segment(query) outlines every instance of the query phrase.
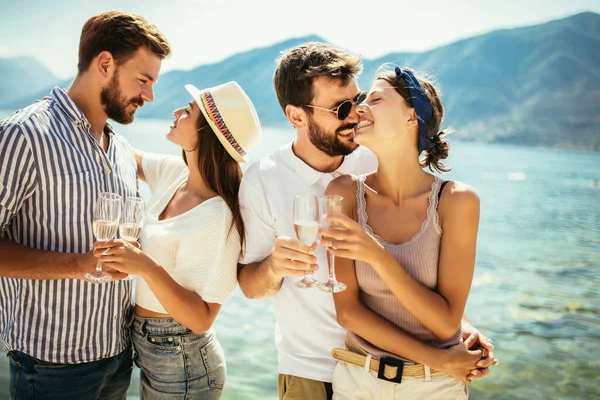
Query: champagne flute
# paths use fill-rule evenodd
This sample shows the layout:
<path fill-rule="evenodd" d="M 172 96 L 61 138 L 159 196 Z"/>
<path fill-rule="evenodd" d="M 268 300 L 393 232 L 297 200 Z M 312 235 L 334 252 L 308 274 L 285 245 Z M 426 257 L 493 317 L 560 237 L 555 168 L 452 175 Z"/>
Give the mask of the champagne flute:
<path fill-rule="evenodd" d="M 126 198 L 119 228 L 119 232 L 121 239 L 125 239 L 135 241 L 139 239 L 145 216 L 144 212 L 145 208 L 145 203 L 142 198 L 130 196 Z M 132 280 L 136 278 L 132 273 L 122 280 Z"/>
<path fill-rule="evenodd" d="M 100 195 L 94 207 L 93 224 L 93 232 L 97 240 L 102 241 L 113 239 L 117 232 L 119 225 L 119 221 L 121 210 L 121 196 L 113 193 L 103 192 Z M 98 260 L 95 272 L 87 273 L 83 276 L 88 280 L 95 283 L 104 283 L 112 280 L 111 275 L 102 270 L 102 264 Z"/>
<path fill-rule="evenodd" d="M 325 196 L 320 199 L 321 221 L 321 225 L 323 228 L 344 229 L 339 224 L 331 223 L 323 218 L 327 215 L 342 214 L 342 208 L 341 208 L 343 197 L 341 196 L 335 195 L 333 196 Z M 324 291 L 336 293 L 344 291 L 347 288 L 345 284 L 337 281 L 335 274 L 335 256 L 328 251 L 329 271 L 329 277 L 327 282 L 319 284 L 319 288 Z M 326 240 L 328 238 L 322 238 Z"/>
<path fill-rule="evenodd" d="M 294 230 L 297 238 L 306 245 L 311 246 L 315 241 L 319 226 L 318 220 L 319 216 L 318 207 L 318 198 L 313 194 L 308 193 L 304 194 L 296 194 L 294 198 L 293 210 L 294 216 Z M 309 288 L 318 285 L 318 281 L 314 279 L 312 270 L 308 269 L 302 280 L 296 282 L 295 286 L 302 288 Z"/>

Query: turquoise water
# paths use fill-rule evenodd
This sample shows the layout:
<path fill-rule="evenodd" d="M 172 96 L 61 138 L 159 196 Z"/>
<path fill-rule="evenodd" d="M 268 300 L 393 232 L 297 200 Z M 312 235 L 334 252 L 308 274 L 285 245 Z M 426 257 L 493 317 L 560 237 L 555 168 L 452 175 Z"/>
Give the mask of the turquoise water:
<path fill-rule="evenodd" d="M 474 382 L 470 387 L 471 399 L 600 399 L 600 292 L 597 288 L 600 283 L 600 212 L 600 154 L 502 145 L 457 142 L 451 142 L 452 148 L 448 163 L 455 169 L 446 177 L 464 181 L 478 189 L 481 198 L 482 210 L 475 277 L 467 306 L 467 314 L 476 326 L 493 338 L 500 364 L 492 369 L 488 378 Z M 215 327 L 228 359 L 228 375 L 224 399 L 275 399 L 277 362 L 273 339 L 274 319 L 270 301 L 248 300 L 237 290 L 221 311 Z M 120 128 L 134 146 L 143 150 L 178 154 L 177 149 L 163 138 L 171 121 L 138 120 L 133 125 Z M 294 136 L 291 130 L 266 129 L 262 146 L 251 154 L 254 160 L 271 152 Z M 0 399 L 6 392 L 6 361 L 0 361 Z M 131 389 L 131 399 L 137 396 L 136 374 Z"/>

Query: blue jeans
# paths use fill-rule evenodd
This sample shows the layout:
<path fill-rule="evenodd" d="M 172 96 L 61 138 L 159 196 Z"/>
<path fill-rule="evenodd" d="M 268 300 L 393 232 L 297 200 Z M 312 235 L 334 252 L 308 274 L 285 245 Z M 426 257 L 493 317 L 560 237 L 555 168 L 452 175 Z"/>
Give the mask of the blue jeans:
<path fill-rule="evenodd" d="M 226 366 L 223 351 L 212 329 L 202 334 L 195 334 L 172 318 L 143 318 L 135 316 L 132 328 L 132 338 L 135 348 L 134 361 L 140 369 L 140 396 L 142 400 L 163 400 L 220 399 L 226 376 Z"/>
<path fill-rule="evenodd" d="M 37 400 L 41 399 L 82 400 L 116 400 L 125 399 L 130 382 L 133 365 L 131 346 L 116 356 L 92 362 L 79 364 L 56 364 L 40 360 L 18 351 L 12 351 L 8 353 L 10 364 L 10 395 L 12 400 Z"/>

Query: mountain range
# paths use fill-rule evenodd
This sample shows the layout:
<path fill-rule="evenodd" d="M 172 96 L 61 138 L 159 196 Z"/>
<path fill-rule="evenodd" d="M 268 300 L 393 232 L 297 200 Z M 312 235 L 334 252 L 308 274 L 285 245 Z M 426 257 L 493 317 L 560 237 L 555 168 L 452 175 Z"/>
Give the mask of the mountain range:
<path fill-rule="evenodd" d="M 455 42 L 429 51 L 417 53 L 392 53 L 378 58 L 364 60 L 364 71 L 360 78 L 361 87 L 367 89 L 378 66 L 384 63 L 410 66 L 433 77 L 441 91 L 446 115 L 443 127 L 451 127 L 456 137 L 469 140 L 499 142 L 600 151 L 600 14 L 586 12 L 539 25 L 499 30 Z M 139 110 L 137 116 L 171 119 L 173 110 L 187 103 L 190 97 L 183 88 L 184 83 L 192 83 L 201 89 L 235 79 L 244 88 L 255 105 L 263 125 L 283 125 L 287 122 L 277 102 L 272 83 L 276 59 L 284 49 L 309 41 L 325 41 L 317 35 L 288 40 L 234 55 L 218 63 L 202 65 L 188 71 L 170 71 L 163 74 L 155 87 L 155 101 Z M 46 95 L 55 83 L 66 88 L 71 80 L 60 81 L 32 57 L 0 59 L 0 108 L 18 109 Z"/>

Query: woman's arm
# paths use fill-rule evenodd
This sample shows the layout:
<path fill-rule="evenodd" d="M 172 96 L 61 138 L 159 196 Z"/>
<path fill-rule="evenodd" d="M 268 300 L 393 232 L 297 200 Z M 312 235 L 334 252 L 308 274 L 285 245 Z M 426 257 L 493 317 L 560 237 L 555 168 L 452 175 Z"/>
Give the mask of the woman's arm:
<path fill-rule="evenodd" d="M 144 269 L 147 271 L 141 274 L 152 291 L 170 316 L 197 334 L 205 333 L 213 324 L 221 308 L 221 304 L 205 302 L 200 295 L 181 286 L 161 267 L 157 263 Z"/>
<path fill-rule="evenodd" d="M 338 322 L 343 326 L 381 349 L 405 358 L 421 363 L 465 381 L 467 374 L 474 368 L 481 355 L 481 351 L 469 351 L 463 346 L 456 346 L 449 350 L 441 350 L 425 344 L 389 321 L 364 306 L 360 301 L 358 284 L 356 278 L 354 261 L 352 259 L 336 257 L 336 273 L 339 280 L 347 285 L 347 290 L 334 294 L 334 300 Z M 354 216 L 356 205 L 354 198 L 355 190 L 355 184 L 350 176 L 343 176 L 333 181 L 327 189 L 326 194 L 331 195 L 337 194 L 344 196 L 343 211 L 347 216 Z"/>
<path fill-rule="evenodd" d="M 203 300 L 200 295 L 181 286 L 151 257 L 128 242 L 120 239 L 94 243 L 94 251 L 107 270 L 115 270 L 123 273 L 139 275 L 143 278 L 168 314 L 176 320 L 198 334 L 205 332 L 211 327 L 222 305 L 215 303 L 208 303 Z"/>
<path fill-rule="evenodd" d="M 361 226 L 348 218 L 331 216 L 329 219 L 344 226 L 347 231 L 328 232 L 337 239 L 329 250 L 336 256 L 365 261 L 371 265 L 404 307 L 441 340 L 446 340 L 455 334 L 460 325 L 471 283 L 474 269 L 476 241 L 479 221 L 479 199 L 476 192 L 466 185 L 453 182 L 445 201 L 440 206 L 440 215 L 444 232 L 442 236 L 438 270 L 438 280 L 436 289 L 429 289 L 411 276 L 374 238 L 367 234 Z"/>
<path fill-rule="evenodd" d="M 460 344 L 448 350 L 442 350 L 426 344 L 417 339 L 389 321 L 367 308 L 360 302 L 353 261 L 336 257 L 336 272 L 339 280 L 347 285 L 347 291 L 334 294 L 334 299 L 338 322 L 345 328 L 361 337 L 381 349 L 397 355 L 429 366 L 434 369 L 445 373 L 463 381 L 467 381 L 467 376 L 475 368 L 482 355 L 480 350 L 472 351 Z"/>
<path fill-rule="evenodd" d="M 134 154 L 137 166 L 137 173 L 138 179 L 142 180 L 142 181 L 146 182 L 146 181 L 142 165 L 142 162 L 144 153 L 141 151 L 137 149 L 133 149 Z"/>
<path fill-rule="evenodd" d="M 439 258 L 437 287 L 433 290 L 426 287 L 407 273 L 404 268 L 400 268 L 390 255 L 386 260 L 381 258 L 372 265 L 404 307 L 437 336 L 442 340 L 446 340 L 454 335 L 460 326 L 472 280 L 474 269 L 480 206 L 478 194 L 471 188 L 463 184 L 452 182 L 439 209 L 443 230 Z"/>

